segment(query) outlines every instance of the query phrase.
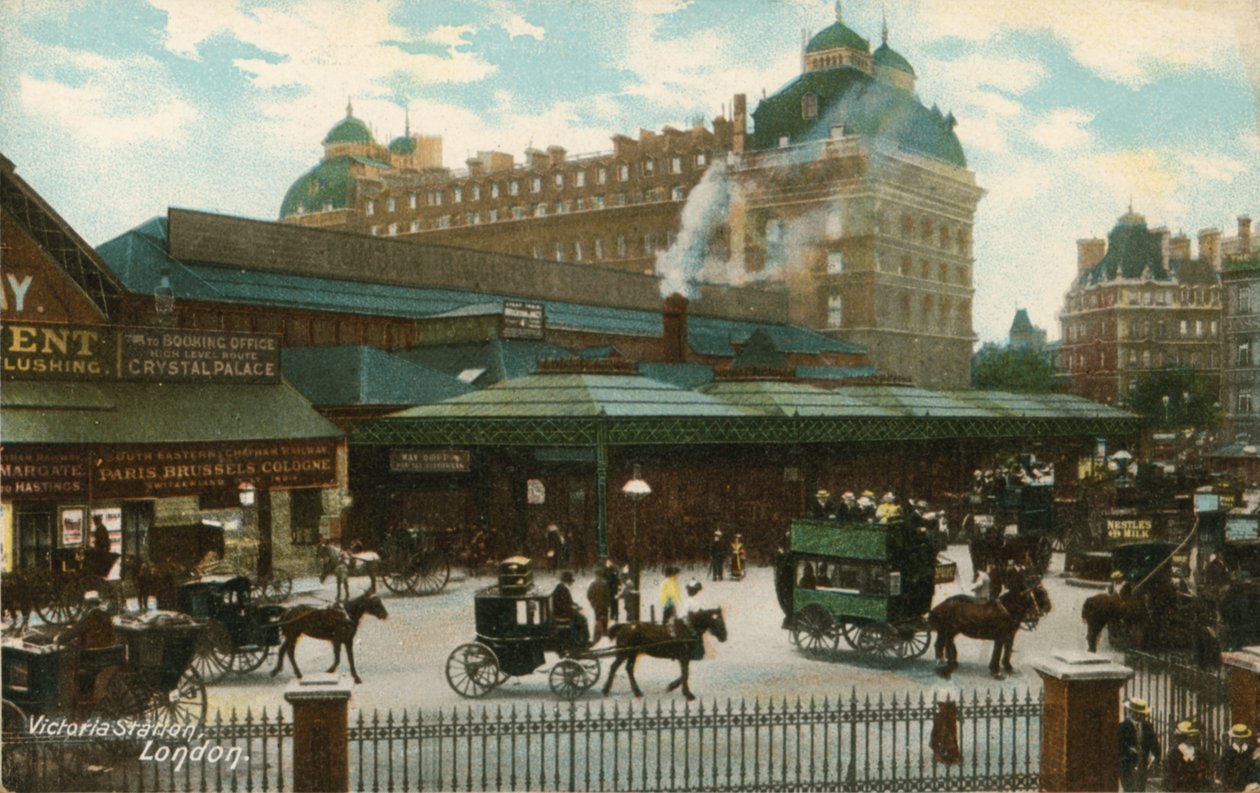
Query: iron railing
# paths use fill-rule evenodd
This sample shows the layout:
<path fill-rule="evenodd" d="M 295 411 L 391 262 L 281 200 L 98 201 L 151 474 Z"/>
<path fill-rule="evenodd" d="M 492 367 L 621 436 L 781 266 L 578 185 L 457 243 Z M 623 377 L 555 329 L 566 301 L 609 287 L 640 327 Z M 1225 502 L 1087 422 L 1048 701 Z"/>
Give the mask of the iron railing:
<path fill-rule="evenodd" d="M 1039 783 L 1042 694 L 1004 692 L 966 695 L 957 705 L 961 761 L 951 766 L 937 761 L 931 744 L 940 700 L 919 695 L 850 695 L 833 700 L 636 703 L 575 703 L 456 709 L 434 713 L 360 713 L 350 728 L 351 790 L 549 790 L 618 791 L 656 790 L 723 791 L 824 789 L 861 791 L 980 790 L 1037 790 Z"/>
<path fill-rule="evenodd" d="M 1228 669 L 1218 666 L 1205 668 L 1197 665 L 1191 657 L 1169 654 L 1154 654 L 1136 650 L 1125 650 L 1124 664 L 1134 670 L 1134 676 L 1127 681 L 1124 692 L 1126 699 L 1144 699 L 1152 709 L 1151 721 L 1161 742 L 1161 747 L 1166 755 L 1172 744 L 1178 722 L 1195 719 L 1201 727 L 1203 746 L 1216 747 L 1227 740 L 1231 725 L 1230 714 L 1231 689 Z"/>

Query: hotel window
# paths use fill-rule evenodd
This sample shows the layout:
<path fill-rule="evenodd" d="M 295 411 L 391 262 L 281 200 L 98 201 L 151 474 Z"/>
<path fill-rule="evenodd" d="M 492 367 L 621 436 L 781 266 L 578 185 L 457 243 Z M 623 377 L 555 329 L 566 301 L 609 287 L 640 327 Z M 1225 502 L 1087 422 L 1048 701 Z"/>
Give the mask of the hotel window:
<path fill-rule="evenodd" d="M 541 192 L 542 180 L 540 176 L 535 176 L 531 178 L 531 192 L 536 193 Z"/>
<path fill-rule="evenodd" d="M 1250 341 L 1245 341 L 1238 344 L 1237 351 L 1237 366 L 1242 367 L 1246 367 L 1251 365 Z"/>
<path fill-rule="evenodd" d="M 594 240 L 594 256 L 597 260 L 605 258 L 605 252 L 604 241 L 602 238 Z"/>
<path fill-rule="evenodd" d="M 488 221 L 492 223 L 499 221 L 499 211 L 497 208 L 493 208 L 488 211 Z"/>
<path fill-rule="evenodd" d="M 396 236 L 398 231 L 398 223 L 390 223 L 388 227 L 388 236 Z"/>
<path fill-rule="evenodd" d="M 586 183 L 585 174 L 585 170 L 579 170 L 574 173 L 575 187 L 584 187 Z"/>
<path fill-rule="evenodd" d="M 619 257 L 626 257 L 628 248 L 626 237 L 623 235 L 618 235 L 616 242 L 616 252 Z"/>
<path fill-rule="evenodd" d="M 491 198 L 496 199 L 500 197 L 500 186 L 498 182 L 493 182 L 490 186 Z"/>
<path fill-rule="evenodd" d="M 395 198 L 389 197 L 387 200 L 387 212 L 392 213 L 396 211 L 396 203 Z"/>
<path fill-rule="evenodd" d="M 554 246 L 554 257 L 555 261 L 564 261 L 564 245 L 560 242 L 556 242 Z"/>
<path fill-rule="evenodd" d="M 641 165 L 642 173 L 645 177 L 655 176 L 655 161 L 649 158 L 644 160 Z"/>
<path fill-rule="evenodd" d="M 618 206 L 625 206 L 627 203 L 627 193 L 623 191 L 618 193 L 616 197 L 616 202 Z"/>
<path fill-rule="evenodd" d="M 432 206 L 441 206 L 443 202 L 443 193 L 439 190 L 431 191 L 429 195 L 429 204 Z"/>
<path fill-rule="evenodd" d="M 1195 335 L 1200 338 L 1204 336 L 1205 325 L 1203 320 L 1195 320 Z"/>
<path fill-rule="evenodd" d="M 1209 328 L 1209 335 L 1212 337 L 1216 337 L 1218 334 L 1218 320 L 1211 320 Z"/>
<path fill-rule="evenodd" d="M 481 198 L 481 189 L 479 184 L 475 184 L 471 186 L 471 201 L 479 201 Z"/>
<path fill-rule="evenodd" d="M 707 165 L 707 161 L 708 161 L 706 152 L 700 152 L 695 155 L 696 166 L 703 167 Z"/>
<path fill-rule="evenodd" d="M 510 195 L 514 196 L 519 195 L 520 189 L 520 185 L 519 180 L 512 180 L 509 185 L 509 191 Z"/>
<path fill-rule="evenodd" d="M 461 203 L 463 199 L 463 192 L 461 187 L 454 187 L 453 190 L 453 202 L 457 203 Z"/>
<path fill-rule="evenodd" d="M 783 135 L 778 138 L 778 148 L 784 148 L 788 147 L 790 143 L 790 139 L 788 135 Z"/>
<path fill-rule="evenodd" d="M 584 256 L 583 253 L 583 247 L 581 241 L 574 241 L 574 261 L 583 261 Z"/>
<path fill-rule="evenodd" d="M 596 183 L 602 185 L 607 183 L 607 167 L 599 167 L 597 170 L 597 176 Z"/>
<path fill-rule="evenodd" d="M 474 211 L 466 213 L 466 223 L 470 225 L 479 225 L 481 221 L 479 212 Z"/>
<path fill-rule="evenodd" d="M 443 215 L 438 218 L 437 223 L 437 228 L 449 228 L 451 224 L 451 215 Z"/>
<path fill-rule="evenodd" d="M 629 177 L 629 165 L 625 163 L 621 163 L 618 167 L 618 179 L 622 182 L 628 181 Z"/>
<path fill-rule="evenodd" d="M 605 206 L 605 198 L 603 194 L 594 196 L 594 208 L 599 209 L 603 209 Z"/>
<path fill-rule="evenodd" d="M 366 202 L 365 209 L 365 215 L 371 216 L 375 214 L 375 202 L 371 200 Z"/>
<path fill-rule="evenodd" d="M 413 192 L 408 194 L 409 208 L 413 209 L 417 208 L 417 194 Z"/>
<path fill-rule="evenodd" d="M 1250 291 L 1249 287 L 1243 286 L 1239 286 L 1237 290 L 1237 313 L 1250 313 Z"/>
<path fill-rule="evenodd" d="M 671 197 L 673 201 L 682 201 L 684 198 L 684 188 L 679 185 L 674 185 L 671 189 Z"/>
<path fill-rule="evenodd" d="M 829 251 L 827 255 L 827 272 L 831 274 L 840 274 L 844 272 L 843 261 L 843 254 L 839 251 Z"/>
<path fill-rule="evenodd" d="M 376 236 L 380 235 L 380 225 L 373 225 L 370 230 L 371 235 Z"/>
<path fill-rule="evenodd" d="M 557 201 L 556 203 L 555 210 L 556 214 L 566 214 L 568 211 L 568 204 L 563 201 Z"/>
<path fill-rule="evenodd" d="M 542 259 L 542 249 L 539 243 L 536 242 L 532 244 L 532 257 L 535 259 Z"/>
<path fill-rule="evenodd" d="M 1237 400 L 1237 413 L 1243 415 L 1249 415 L 1253 412 L 1252 399 L 1252 394 L 1244 391 L 1240 391 Z"/>
<path fill-rule="evenodd" d="M 802 97 L 801 113 L 803 119 L 809 119 L 816 118 L 818 114 L 818 98 L 816 94 L 808 93 Z"/>
<path fill-rule="evenodd" d="M 843 323 L 843 315 L 842 298 L 838 295 L 832 295 L 828 301 L 828 327 L 837 328 L 842 327 Z"/>
<path fill-rule="evenodd" d="M 543 203 L 539 203 L 534 205 L 533 213 L 535 217 L 545 217 L 547 214 L 547 205 Z"/>
<path fill-rule="evenodd" d="M 1184 319 L 1180 321 L 1179 331 L 1180 329 L 1180 334 L 1183 338 L 1189 334 L 1188 324 L 1187 320 Z"/>
<path fill-rule="evenodd" d="M 410 221 L 409 228 L 410 233 L 418 233 L 420 229 L 420 225 L 419 220 L 414 219 Z"/>
<path fill-rule="evenodd" d="M 564 188 L 564 175 L 561 171 L 554 174 L 554 181 L 555 187 L 560 188 Z"/>
<path fill-rule="evenodd" d="M 517 206 L 512 208 L 513 219 L 525 219 L 525 208 L 521 206 Z"/>
<path fill-rule="evenodd" d="M 673 174 L 681 173 L 682 169 L 682 157 L 671 157 L 670 164 L 670 172 Z"/>
<path fill-rule="evenodd" d="M 585 198 L 580 196 L 575 199 L 575 210 L 582 211 L 586 209 L 586 205 Z"/>
<path fill-rule="evenodd" d="M 651 255 L 656 249 L 655 235 L 650 232 L 643 235 L 643 247 L 644 255 Z"/>

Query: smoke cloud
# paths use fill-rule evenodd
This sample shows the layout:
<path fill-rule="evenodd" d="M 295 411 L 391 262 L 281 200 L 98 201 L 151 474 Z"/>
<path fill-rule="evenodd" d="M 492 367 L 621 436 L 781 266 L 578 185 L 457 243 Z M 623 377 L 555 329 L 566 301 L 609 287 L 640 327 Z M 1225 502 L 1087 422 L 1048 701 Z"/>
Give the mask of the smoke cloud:
<path fill-rule="evenodd" d="M 656 271 L 661 278 L 660 287 L 662 298 L 676 292 L 694 301 L 699 295 L 696 283 L 707 273 L 714 275 L 730 270 L 731 263 L 710 255 L 709 242 L 713 233 L 729 216 L 732 187 L 724 160 L 717 160 L 707 170 L 701 180 L 687 197 L 680 219 L 681 226 L 674 243 L 669 249 L 658 255 L 655 264 Z"/>

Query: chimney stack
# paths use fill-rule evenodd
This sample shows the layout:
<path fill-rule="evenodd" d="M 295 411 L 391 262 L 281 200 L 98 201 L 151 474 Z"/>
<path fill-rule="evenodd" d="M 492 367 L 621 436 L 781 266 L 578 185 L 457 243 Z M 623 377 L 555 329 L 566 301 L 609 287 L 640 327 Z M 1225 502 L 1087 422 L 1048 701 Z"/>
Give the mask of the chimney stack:
<path fill-rule="evenodd" d="M 1247 215 L 1242 215 L 1237 218 L 1238 228 L 1238 235 L 1240 247 L 1240 255 L 1244 258 L 1249 258 L 1252 251 L 1251 218 Z"/>
<path fill-rule="evenodd" d="M 1177 260 L 1186 261 L 1191 258 L 1191 244 L 1189 238 L 1185 235 L 1180 233 L 1171 239 L 1170 244 L 1171 258 Z"/>
<path fill-rule="evenodd" d="M 744 153 L 746 143 L 747 123 L 746 95 L 741 93 L 734 96 L 732 106 L 733 138 L 733 151 L 738 154 Z"/>
<path fill-rule="evenodd" d="M 1171 234 L 1169 229 L 1165 226 L 1161 226 L 1151 230 L 1160 239 L 1161 261 L 1162 268 L 1165 272 L 1169 272 L 1170 259 L 1171 255 Z"/>
<path fill-rule="evenodd" d="M 1078 271 L 1082 272 L 1090 270 L 1099 263 L 1106 253 L 1106 241 L 1099 238 L 1090 238 L 1088 239 L 1078 239 Z"/>
<path fill-rule="evenodd" d="M 1199 256 L 1200 260 L 1208 262 L 1214 270 L 1219 271 L 1221 266 L 1221 231 L 1215 228 L 1201 229 L 1198 234 L 1199 246 Z"/>
<path fill-rule="evenodd" d="M 662 328 L 663 360 L 668 363 L 681 363 L 686 361 L 688 345 L 687 340 L 687 314 L 688 300 L 679 293 L 672 293 L 663 301 L 662 316 Z"/>

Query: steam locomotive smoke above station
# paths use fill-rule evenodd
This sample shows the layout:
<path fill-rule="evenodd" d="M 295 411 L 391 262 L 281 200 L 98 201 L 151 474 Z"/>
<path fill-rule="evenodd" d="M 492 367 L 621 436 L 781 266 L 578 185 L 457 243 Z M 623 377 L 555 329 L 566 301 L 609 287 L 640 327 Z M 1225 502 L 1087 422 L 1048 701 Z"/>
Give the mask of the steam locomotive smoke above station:
<path fill-rule="evenodd" d="M 688 196 L 680 217 L 680 229 L 672 246 L 657 256 L 655 267 L 660 277 L 660 293 L 663 298 L 677 292 L 690 300 L 698 299 L 699 293 L 696 284 L 709 263 L 705 260 L 713 258 L 710 252 L 710 240 L 715 230 L 729 217 L 733 184 L 728 176 L 725 162 L 718 160 L 710 166 L 700 181 Z"/>

